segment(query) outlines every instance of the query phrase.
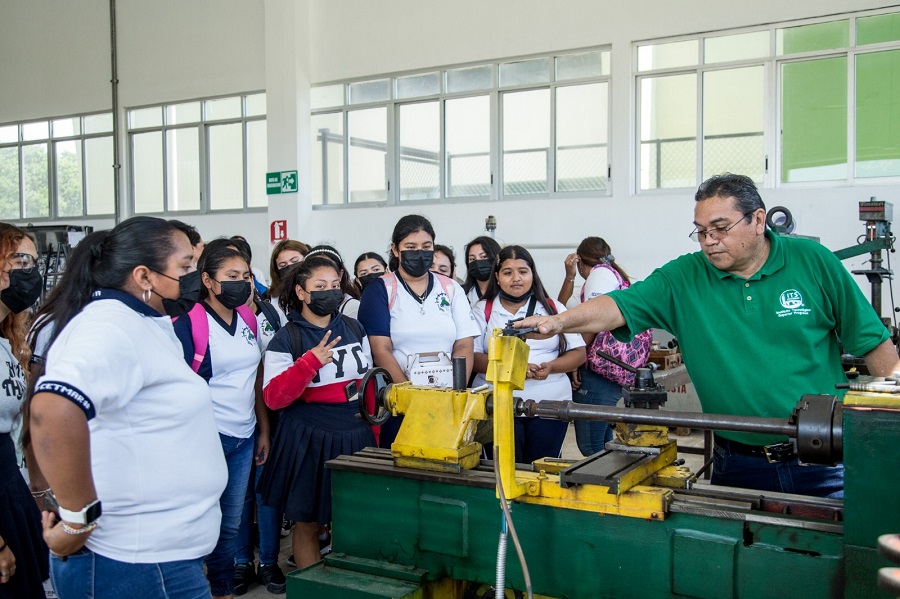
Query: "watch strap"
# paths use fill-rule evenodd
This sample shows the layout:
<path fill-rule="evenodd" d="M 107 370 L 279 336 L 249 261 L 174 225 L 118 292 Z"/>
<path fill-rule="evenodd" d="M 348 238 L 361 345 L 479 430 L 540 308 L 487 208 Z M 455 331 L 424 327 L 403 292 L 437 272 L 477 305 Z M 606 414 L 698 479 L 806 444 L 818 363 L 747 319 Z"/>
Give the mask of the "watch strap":
<path fill-rule="evenodd" d="M 60 519 L 68 523 L 77 524 L 88 525 L 97 520 L 101 514 L 101 504 L 99 498 L 90 503 L 79 511 L 71 511 L 59 506 L 58 511 Z"/>

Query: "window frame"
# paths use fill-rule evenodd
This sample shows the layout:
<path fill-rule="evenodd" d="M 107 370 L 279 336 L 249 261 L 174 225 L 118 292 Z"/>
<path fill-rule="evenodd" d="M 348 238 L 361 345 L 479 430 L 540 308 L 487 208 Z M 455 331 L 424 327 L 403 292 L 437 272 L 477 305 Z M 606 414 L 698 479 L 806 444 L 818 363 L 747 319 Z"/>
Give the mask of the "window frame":
<path fill-rule="evenodd" d="M 326 196 L 312 198 L 314 210 L 324 210 L 389 206 L 414 206 L 439 204 L 589 197 L 608 197 L 612 195 L 611 163 L 612 151 L 611 129 L 612 125 L 612 76 L 609 68 L 602 75 L 557 79 L 556 61 L 558 57 L 595 52 L 611 54 L 611 45 L 606 45 L 467 63 L 462 63 L 387 74 L 377 74 L 361 78 L 317 83 L 312 88 L 324 88 L 338 85 L 342 86 L 343 103 L 311 108 L 311 116 L 341 113 L 343 125 L 343 202 L 326 204 Z M 607 84 L 606 144 L 607 163 L 601 175 L 605 181 L 605 188 L 592 190 L 556 191 L 556 88 L 602 82 Z M 508 195 L 503 192 L 502 119 L 502 94 L 533 89 L 550 89 L 550 132 L 548 155 L 547 191 L 542 193 Z M 483 195 L 449 196 L 446 107 L 446 101 L 484 96 L 489 98 L 489 136 L 490 193 Z M 401 106 L 438 101 L 439 127 L 439 193 L 437 198 L 401 199 L 400 112 Z M 386 106 L 387 129 L 385 183 L 386 194 L 384 201 L 350 203 L 349 179 L 348 113 L 352 110 Z M 542 58 L 549 59 L 550 77 L 549 82 L 500 86 L 500 65 Z M 439 72 L 440 92 L 414 97 L 397 98 L 397 79 Z M 458 70 L 480 67 L 491 69 L 491 86 L 448 92 L 448 74 Z M 350 103 L 349 86 L 360 82 L 390 80 L 390 99 L 380 102 Z M 311 144 L 316 143 L 314 131 Z"/>
<path fill-rule="evenodd" d="M 113 139 L 113 127 L 106 131 L 85 134 L 84 122 L 86 118 L 111 114 L 110 110 L 84 113 L 52 116 L 15 122 L 0 123 L 0 127 L 16 127 L 17 141 L 0 142 L 0 149 L 16 148 L 18 164 L 18 198 L 19 214 L 18 218 L 8 218 L 3 221 L 17 224 L 94 220 L 112 217 L 115 213 L 115 198 L 113 193 L 112 211 L 87 215 L 88 197 L 88 183 L 86 141 L 101 138 Z M 60 215 L 59 202 L 58 162 L 56 153 L 58 143 L 77 141 L 81 154 L 81 210 L 79 215 L 68 216 Z M 26 146 L 44 145 L 47 152 L 47 166 L 48 208 L 47 216 L 26 216 L 24 152 Z M 79 133 L 58 136 L 54 134 L 54 121 L 78 119 L 79 125 Z M 47 136 L 30 140 L 24 140 L 23 128 L 34 123 L 47 123 Z M 113 169 L 114 157 L 110 155 L 110 169 Z"/>
<path fill-rule="evenodd" d="M 214 214 L 236 214 L 248 212 L 263 212 L 268 210 L 268 206 L 249 206 L 251 182 L 248 175 L 249 158 L 248 123 L 267 120 L 267 111 L 262 114 L 248 115 L 248 97 L 265 94 L 265 90 L 252 91 L 189 99 L 180 99 L 158 104 L 133 106 L 125 108 L 127 142 L 126 147 L 128 171 L 128 203 L 131 215 L 167 216 L 171 217 Z M 214 208 L 211 192 L 210 147 L 210 129 L 217 126 L 241 124 L 241 143 L 243 178 L 243 195 L 242 206 L 238 208 Z M 169 205 L 168 144 L 166 132 L 193 128 L 198 129 L 199 208 L 195 210 L 172 210 Z M 162 139 L 162 182 L 163 202 L 162 211 L 138 212 L 136 207 L 135 180 L 134 135 L 159 132 Z M 206 102 L 232 98 L 240 98 L 240 116 L 214 119 L 208 117 Z M 200 115 L 198 120 L 169 123 L 168 107 L 195 102 L 200 103 Z M 161 126 L 132 127 L 130 120 L 131 112 L 158 107 L 162 114 Z M 261 188 L 265 182 L 259 180 L 258 184 Z"/>
<path fill-rule="evenodd" d="M 703 102 L 703 76 L 711 71 L 763 66 L 763 142 L 765 162 L 761 187 L 772 188 L 830 188 L 865 185 L 898 185 L 900 176 L 860 177 L 856 176 L 856 98 L 858 91 L 856 84 L 856 58 L 864 54 L 900 49 L 900 40 L 861 45 L 857 44 L 857 20 L 869 17 L 897 13 L 897 6 L 872 10 L 850 12 L 820 17 L 779 22 L 763 25 L 663 38 L 637 41 L 632 43 L 632 78 L 635 120 L 632 124 L 633 164 L 631 175 L 631 193 L 635 195 L 657 195 L 692 189 L 696 187 L 674 187 L 641 189 L 641 148 L 641 84 L 644 79 L 681 74 L 696 74 L 697 96 L 697 129 L 695 138 L 697 146 L 697 186 L 703 179 Z M 847 57 L 847 177 L 839 179 L 800 181 L 783 181 L 782 170 L 784 151 L 782 141 L 782 128 L 784 123 L 782 73 L 783 65 L 837 57 Z M 847 20 L 849 32 L 846 46 L 839 48 L 777 54 L 777 30 Z M 735 60 L 704 63 L 704 49 L 707 40 L 726 36 L 760 32 L 769 31 L 769 50 L 767 56 Z M 663 44 L 697 39 L 699 43 L 696 62 L 690 66 L 640 70 L 638 62 L 639 48 L 650 45 Z"/>

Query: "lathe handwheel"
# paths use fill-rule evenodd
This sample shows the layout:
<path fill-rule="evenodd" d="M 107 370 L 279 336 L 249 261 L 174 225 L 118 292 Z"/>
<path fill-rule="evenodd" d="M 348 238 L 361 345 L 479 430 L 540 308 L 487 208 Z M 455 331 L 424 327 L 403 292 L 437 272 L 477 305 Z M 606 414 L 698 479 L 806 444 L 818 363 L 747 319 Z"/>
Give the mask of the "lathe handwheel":
<path fill-rule="evenodd" d="M 392 414 L 385 408 L 384 401 L 384 394 L 388 386 L 393 382 L 390 373 L 384 368 L 377 367 L 368 370 L 362 379 L 360 384 L 358 405 L 360 414 L 371 426 L 378 426 L 384 424 Z M 365 399 L 367 396 L 367 389 L 373 380 L 375 384 L 374 394 L 375 402 L 375 414 L 370 414 L 367 409 Z"/>

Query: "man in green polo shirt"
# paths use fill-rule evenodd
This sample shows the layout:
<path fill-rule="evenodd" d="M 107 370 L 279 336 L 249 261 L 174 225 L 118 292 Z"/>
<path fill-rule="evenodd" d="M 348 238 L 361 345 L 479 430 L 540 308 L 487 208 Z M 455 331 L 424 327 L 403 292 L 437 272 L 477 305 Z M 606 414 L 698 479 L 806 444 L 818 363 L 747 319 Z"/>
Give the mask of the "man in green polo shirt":
<path fill-rule="evenodd" d="M 648 328 L 663 328 L 678 337 L 683 358 L 705 412 L 787 419 L 802 394 L 836 394 L 835 383 L 846 381 L 841 363 L 839 344 L 848 352 L 863 356 L 872 375 L 886 376 L 900 370 L 900 362 L 888 332 L 845 268 L 830 251 L 814 241 L 776 236 L 766 229 L 766 209 L 752 180 L 746 176 L 727 174 L 705 180 L 695 195 L 694 230 L 690 237 L 699 242 L 701 251 L 678 257 L 627 290 L 613 291 L 556 316 L 531 317 L 515 324 L 520 328 L 535 327 L 543 334 L 611 331 L 621 342 Z M 791 451 L 777 453 L 778 461 L 771 464 L 766 456 L 788 439 L 775 436 L 722 431 L 715 436 L 713 484 L 831 497 L 843 497 L 843 467 L 801 466 Z"/>

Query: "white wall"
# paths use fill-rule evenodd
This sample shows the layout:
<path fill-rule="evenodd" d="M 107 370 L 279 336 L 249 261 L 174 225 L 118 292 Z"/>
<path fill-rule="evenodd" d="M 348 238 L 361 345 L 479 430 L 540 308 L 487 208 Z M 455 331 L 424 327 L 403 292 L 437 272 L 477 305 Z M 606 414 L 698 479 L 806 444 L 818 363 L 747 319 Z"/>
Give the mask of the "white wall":
<path fill-rule="evenodd" d="M 350 263 L 363 250 L 385 250 L 394 222 L 406 212 L 420 212 L 432 218 L 440 241 L 461 250 L 465 242 L 482 231 L 484 218 L 491 213 L 499 219 L 498 237 L 507 243 L 576 245 L 586 235 L 604 236 L 625 268 L 639 279 L 675 255 L 696 249 L 687 238 L 692 219 L 692 190 L 635 195 L 631 191 L 634 108 L 631 54 L 633 41 L 803 18 L 878 7 L 883 0 L 850 0 L 727 2 L 649 0 L 639 3 L 624 1 L 457 0 L 453 2 L 423 2 L 419 0 L 309 0 L 308 32 L 298 17 L 294 22 L 295 44 L 309 44 L 309 73 L 295 74 L 316 83 L 416 69 L 607 44 L 612 47 L 612 196 L 558 201 L 536 199 L 401 207 L 367 207 L 342 210 L 313 210 L 302 224 L 303 242 L 333 241 Z M 266 88 L 266 35 L 290 35 L 291 28 L 266 31 L 265 9 L 280 3 L 260 0 L 118 0 L 121 106 L 129 107 Z M 13 0 L 0 2 L 0 123 L 109 109 L 108 0 Z M 873 195 L 900 205 L 897 185 L 761 190 L 768 205 L 788 205 L 799 222 L 798 233 L 820 236 L 825 245 L 834 249 L 852 244 L 863 231 L 856 214 L 857 202 Z M 208 238 L 242 232 L 251 242 L 260 267 L 268 247 L 268 214 L 184 216 Z M 554 292 L 562 279 L 562 258 L 567 249 L 535 251 L 544 280 Z M 269 156 L 270 167 L 279 163 L 279 156 Z M 309 135 L 300 122 L 298 136 Z M 860 259 L 847 264 L 856 269 Z"/>
<path fill-rule="evenodd" d="M 334 241 L 349 259 L 364 250 L 383 250 L 396 220 L 407 212 L 420 212 L 432 219 L 441 243 L 452 245 L 460 254 L 465 243 L 483 229 L 483 220 L 489 213 L 498 216 L 498 236 L 510 244 L 567 244 L 573 248 L 588 235 L 604 236 L 627 272 L 640 279 L 668 260 L 698 247 L 686 237 L 693 227 L 693 190 L 662 191 L 638 196 L 631 192 L 634 104 L 631 46 L 635 41 L 813 17 L 884 6 L 882 1 L 834 0 L 807 3 L 766 0 L 754 3 L 652 0 L 639 3 L 584 0 L 541 2 L 533 0 L 458 0 L 454 2 L 420 2 L 416 0 L 344 0 L 340 2 L 314 2 L 311 33 L 312 81 L 318 83 L 454 64 L 608 44 L 612 47 L 611 196 L 557 201 L 539 199 L 423 206 L 411 209 L 400 207 L 313 211 L 311 228 Z M 893 202 L 900 209 L 897 185 L 874 185 L 863 187 L 838 186 L 760 190 L 768 206 L 788 206 L 798 223 L 797 233 L 817 236 L 831 250 L 851 245 L 864 231 L 857 214 L 858 202 L 873 196 Z M 553 294 L 562 282 L 564 249 L 535 251 L 539 271 Z M 851 269 L 862 267 L 862 257 L 844 263 Z M 868 296 L 868 284 L 860 277 L 860 284 Z M 465 262 L 457 256 L 458 269 Z"/>

